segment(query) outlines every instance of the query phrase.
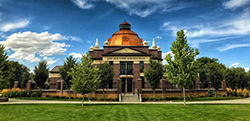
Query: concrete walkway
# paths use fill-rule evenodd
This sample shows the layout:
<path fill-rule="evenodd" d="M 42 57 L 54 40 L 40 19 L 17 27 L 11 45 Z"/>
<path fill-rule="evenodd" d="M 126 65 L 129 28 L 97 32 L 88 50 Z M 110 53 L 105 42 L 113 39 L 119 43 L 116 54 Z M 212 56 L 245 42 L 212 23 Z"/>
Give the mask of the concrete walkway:
<path fill-rule="evenodd" d="M 81 101 L 59 101 L 41 100 L 30 100 L 14 99 L 10 99 L 9 102 L 0 102 L 0 104 L 81 104 Z M 246 98 L 244 99 L 240 99 L 228 100 L 210 101 L 192 101 L 186 103 L 188 104 L 250 104 L 250 98 Z M 94 101 L 92 102 L 84 102 L 84 104 L 183 104 L 183 102 L 173 102 L 169 101 L 163 102 L 100 102 Z"/>

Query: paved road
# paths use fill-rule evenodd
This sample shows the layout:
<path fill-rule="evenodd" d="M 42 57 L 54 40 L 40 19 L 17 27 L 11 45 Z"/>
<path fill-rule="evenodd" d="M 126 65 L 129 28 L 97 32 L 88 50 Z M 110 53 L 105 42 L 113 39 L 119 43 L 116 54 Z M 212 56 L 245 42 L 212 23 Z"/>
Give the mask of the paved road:
<path fill-rule="evenodd" d="M 82 102 L 80 101 L 59 101 L 41 100 L 28 100 L 14 99 L 10 99 L 9 102 L 0 102 L 0 104 L 79 104 Z M 195 101 L 187 102 L 187 104 L 250 104 L 250 98 L 246 98 L 244 99 L 240 99 L 228 100 L 210 101 Z M 94 101 L 92 102 L 84 102 L 84 104 L 183 104 L 183 102 L 150 102 L 98 102 Z"/>

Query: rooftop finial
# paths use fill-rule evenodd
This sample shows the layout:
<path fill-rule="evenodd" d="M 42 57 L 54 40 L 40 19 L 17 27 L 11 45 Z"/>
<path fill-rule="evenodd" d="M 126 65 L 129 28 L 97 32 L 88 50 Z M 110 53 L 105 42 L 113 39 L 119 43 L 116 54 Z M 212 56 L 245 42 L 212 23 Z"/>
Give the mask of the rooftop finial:
<path fill-rule="evenodd" d="M 155 43 L 155 39 L 153 37 L 153 44 L 151 48 L 153 49 L 157 49 L 157 47 Z"/>
<path fill-rule="evenodd" d="M 95 49 L 99 49 L 100 47 L 98 42 L 98 38 L 96 38 L 96 42 L 94 47 Z"/>

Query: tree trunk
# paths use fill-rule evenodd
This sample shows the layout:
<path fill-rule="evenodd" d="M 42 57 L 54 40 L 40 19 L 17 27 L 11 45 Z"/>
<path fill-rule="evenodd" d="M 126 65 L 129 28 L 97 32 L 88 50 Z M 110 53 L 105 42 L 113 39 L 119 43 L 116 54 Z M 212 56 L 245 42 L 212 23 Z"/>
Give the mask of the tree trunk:
<path fill-rule="evenodd" d="M 217 100 L 218 98 L 217 89 L 216 91 L 215 89 L 215 94 Z"/>
<path fill-rule="evenodd" d="M 153 94 L 154 100 L 155 102 L 155 90 L 153 90 Z"/>
<path fill-rule="evenodd" d="M 185 87 L 183 87 L 183 96 L 184 102 L 184 106 L 186 106 L 185 93 Z"/>
<path fill-rule="evenodd" d="M 80 106 L 83 106 L 84 99 L 84 95 L 83 94 L 82 101 L 82 105 Z"/>
<path fill-rule="evenodd" d="M 70 88 L 68 88 L 69 99 L 71 99 Z"/>
<path fill-rule="evenodd" d="M 103 88 L 103 93 L 104 101 L 106 101 L 105 96 L 105 92 Z"/>

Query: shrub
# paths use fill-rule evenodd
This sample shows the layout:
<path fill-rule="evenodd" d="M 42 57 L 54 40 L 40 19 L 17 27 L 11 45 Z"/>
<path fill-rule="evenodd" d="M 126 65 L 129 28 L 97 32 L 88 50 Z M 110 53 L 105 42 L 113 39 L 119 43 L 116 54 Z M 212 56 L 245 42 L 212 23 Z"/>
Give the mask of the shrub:
<path fill-rule="evenodd" d="M 227 94 L 228 96 L 233 95 L 233 90 L 230 88 L 226 88 L 227 90 Z"/>
<path fill-rule="evenodd" d="M 213 97 L 215 95 L 214 91 L 208 90 L 208 95 L 209 97 Z"/>
<path fill-rule="evenodd" d="M 237 89 L 237 93 L 238 97 L 243 97 L 242 92 L 242 90 L 241 89 Z"/>
<path fill-rule="evenodd" d="M 248 95 L 248 90 L 245 88 L 242 92 L 243 97 L 247 97 Z"/>
<path fill-rule="evenodd" d="M 20 97 L 28 97 L 28 91 L 20 91 L 19 94 L 20 92 Z"/>

